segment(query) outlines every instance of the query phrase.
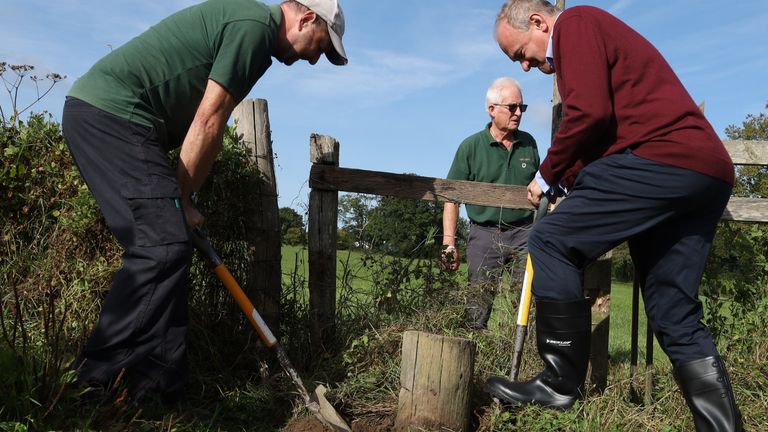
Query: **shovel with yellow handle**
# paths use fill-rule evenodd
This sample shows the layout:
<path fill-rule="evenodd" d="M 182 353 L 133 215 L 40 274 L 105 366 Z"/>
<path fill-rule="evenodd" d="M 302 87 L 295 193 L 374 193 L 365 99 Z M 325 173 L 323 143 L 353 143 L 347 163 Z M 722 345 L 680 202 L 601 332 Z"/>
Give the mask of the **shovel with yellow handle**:
<path fill-rule="evenodd" d="M 281 366 L 295 384 L 308 410 L 312 412 L 319 421 L 335 432 L 352 432 L 350 428 L 324 396 L 325 386 L 318 386 L 311 395 L 307 391 L 300 377 L 288 358 L 284 349 L 278 341 L 232 275 L 212 247 L 205 234 L 200 228 L 192 228 L 191 239 L 194 245 L 205 257 L 213 267 L 214 272 L 230 293 L 255 329 L 265 346 L 274 349 Z"/>
<path fill-rule="evenodd" d="M 517 322 L 511 372 L 510 375 L 511 380 L 516 381 L 518 377 L 524 346 L 528 331 L 528 327 L 529 317 L 532 299 L 532 284 L 534 273 L 530 253 L 527 253 L 526 264 L 518 312 Z M 546 196 L 542 196 L 533 222 L 534 226 L 548 211 L 549 201 Z"/>

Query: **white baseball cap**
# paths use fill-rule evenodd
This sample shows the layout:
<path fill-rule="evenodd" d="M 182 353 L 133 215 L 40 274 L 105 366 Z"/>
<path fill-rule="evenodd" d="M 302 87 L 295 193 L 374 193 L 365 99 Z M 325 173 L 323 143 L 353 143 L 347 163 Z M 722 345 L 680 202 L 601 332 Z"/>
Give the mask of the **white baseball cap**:
<path fill-rule="evenodd" d="M 348 61 L 345 50 L 342 43 L 342 39 L 345 29 L 345 21 L 343 11 L 337 0 L 295 0 L 313 11 L 327 23 L 329 35 L 334 49 L 328 50 L 325 54 L 329 61 L 335 65 L 346 65 Z"/>

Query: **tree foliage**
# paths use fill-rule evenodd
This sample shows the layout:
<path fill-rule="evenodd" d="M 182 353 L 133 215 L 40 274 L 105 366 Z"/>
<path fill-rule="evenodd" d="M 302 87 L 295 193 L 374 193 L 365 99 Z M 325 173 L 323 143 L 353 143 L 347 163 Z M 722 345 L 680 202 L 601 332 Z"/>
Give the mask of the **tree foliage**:
<path fill-rule="evenodd" d="M 442 203 L 392 197 L 378 197 L 373 195 L 348 193 L 339 197 L 339 217 L 338 246 L 342 249 L 367 249 L 402 257 L 415 253 L 420 257 L 433 257 L 435 238 L 442 229 Z M 457 223 L 457 246 L 465 245 L 469 232 L 469 221 L 460 217 Z M 421 246 L 427 246 L 426 250 Z"/>
<path fill-rule="evenodd" d="M 377 201 L 376 197 L 372 195 L 350 193 L 339 196 L 339 219 L 338 223 L 339 227 L 338 239 L 339 247 L 343 249 L 360 248 L 370 248 L 366 227 L 370 218 L 371 212 L 376 205 Z"/>
<path fill-rule="evenodd" d="M 305 224 L 302 216 L 292 208 L 288 207 L 283 207 L 279 209 L 279 216 L 280 222 L 282 243 L 290 245 L 302 245 L 306 244 L 306 234 Z"/>
<path fill-rule="evenodd" d="M 436 202 L 390 197 L 382 197 L 371 213 L 370 220 L 366 231 L 375 248 L 385 253 L 397 256 L 409 256 L 418 250 L 418 256 L 425 257 L 436 256 L 437 250 L 435 244 L 440 245 L 434 239 L 438 231 L 442 226 L 442 205 Z M 421 247 L 425 245 L 432 245 L 433 247 Z"/>

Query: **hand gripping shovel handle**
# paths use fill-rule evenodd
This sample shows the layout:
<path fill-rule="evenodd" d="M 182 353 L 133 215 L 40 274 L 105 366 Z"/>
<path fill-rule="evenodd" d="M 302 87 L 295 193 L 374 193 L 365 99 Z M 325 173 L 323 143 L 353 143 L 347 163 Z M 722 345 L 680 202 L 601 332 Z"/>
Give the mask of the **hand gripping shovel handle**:
<path fill-rule="evenodd" d="M 513 354 L 511 373 L 510 376 L 513 381 L 517 380 L 521 362 L 524 345 L 527 335 L 530 309 L 532 298 L 532 283 L 534 274 L 530 254 L 528 252 L 526 260 L 526 265 L 519 306 L 516 331 L 515 344 Z M 538 209 L 534 218 L 533 224 L 536 224 L 540 219 L 546 215 L 549 205 L 549 201 L 546 196 L 542 196 Z"/>
<path fill-rule="evenodd" d="M 248 318 L 260 337 L 262 341 L 268 348 L 272 348 L 277 344 L 277 340 L 253 305 L 247 297 L 238 283 L 234 278 L 213 249 L 208 240 L 204 232 L 199 228 L 193 228 L 191 238 L 195 246 L 206 258 L 213 265 L 213 271 L 225 286 L 241 309 Z"/>

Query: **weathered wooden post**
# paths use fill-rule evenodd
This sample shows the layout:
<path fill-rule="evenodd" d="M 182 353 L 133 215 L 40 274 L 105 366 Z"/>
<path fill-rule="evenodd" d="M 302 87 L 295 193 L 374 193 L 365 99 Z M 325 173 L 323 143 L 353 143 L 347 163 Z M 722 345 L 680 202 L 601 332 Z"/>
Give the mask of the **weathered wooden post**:
<path fill-rule="evenodd" d="M 583 282 L 583 290 L 586 297 L 590 298 L 592 306 L 592 332 L 590 358 L 590 371 L 588 375 L 591 389 L 601 392 L 607 387 L 607 380 L 609 368 L 608 359 L 608 351 L 610 316 L 610 304 L 612 255 L 610 251 L 585 268 Z"/>
<path fill-rule="evenodd" d="M 308 231 L 309 265 L 309 288 L 310 336 L 313 352 L 320 354 L 335 335 L 336 287 L 336 254 L 338 203 L 338 192 L 314 188 L 310 191 Z M 333 137 L 313 134 L 310 138 L 310 157 L 312 164 L 339 166 L 339 144 Z"/>
<path fill-rule="evenodd" d="M 476 347 L 476 342 L 467 339 L 446 337 L 415 331 L 406 331 L 403 337 L 402 348 L 401 385 L 395 431 L 467 431 L 470 424 L 470 384 L 472 380 Z"/>
<path fill-rule="evenodd" d="M 249 298 L 253 301 L 262 316 L 272 331 L 276 333 L 279 328 L 279 304 L 281 296 L 281 250 L 280 227 L 276 183 L 274 172 L 272 144 L 268 115 L 267 101 L 263 99 L 245 99 L 234 110 L 237 134 L 241 136 L 244 143 L 252 152 L 252 157 L 258 165 L 262 182 L 254 193 L 258 197 L 255 215 L 245 215 L 250 219 L 248 223 L 247 240 L 253 254 L 250 271 L 244 289 Z"/>

